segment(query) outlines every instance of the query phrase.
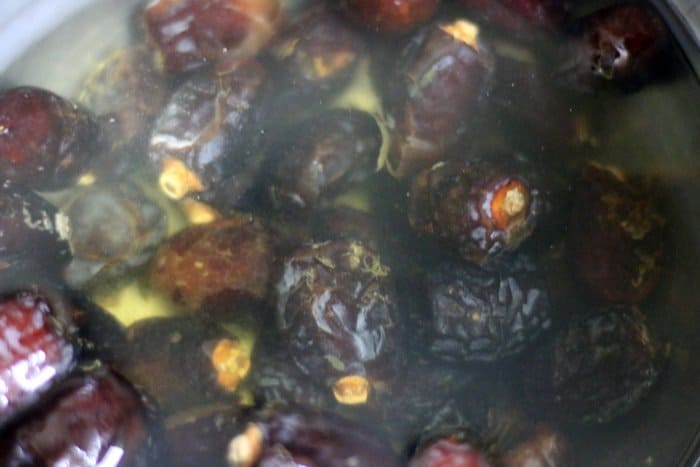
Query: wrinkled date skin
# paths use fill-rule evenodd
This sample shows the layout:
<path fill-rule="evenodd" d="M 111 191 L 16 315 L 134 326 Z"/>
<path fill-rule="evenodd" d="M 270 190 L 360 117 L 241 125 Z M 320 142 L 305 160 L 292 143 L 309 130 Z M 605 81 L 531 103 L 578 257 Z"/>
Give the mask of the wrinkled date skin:
<path fill-rule="evenodd" d="M 0 422 L 5 422 L 33 403 L 50 388 L 52 384 L 66 376 L 76 364 L 79 351 L 69 327 L 71 323 L 63 313 L 57 312 L 52 303 L 47 297 L 31 292 L 20 292 L 15 294 L 4 295 L 0 300 L 0 379 Z"/>
<path fill-rule="evenodd" d="M 0 187 L 0 278 L 17 282 L 26 280 L 32 283 L 39 277 L 48 278 L 60 277 L 62 271 L 72 258 L 72 254 L 69 242 L 70 224 L 68 218 L 49 203 L 31 191 L 18 187 L 6 180 Z"/>
<path fill-rule="evenodd" d="M 478 27 L 464 20 L 456 20 L 449 23 L 440 23 L 426 27 L 414 36 L 400 55 L 397 67 L 397 76 L 386 80 L 385 100 L 387 104 L 386 122 L 392 137 L 388 163 L 391 174 L 399 178 L 404 178 L 441 160 L 447 148 L 454 143 L 468 128 L 471 116 L 475 113 L 479 97 L 485 88 L 492 65 L 490 56 L 483 48 L 479 41 Z"/>
<path fill-rule="evenodd" d="M 189 79 L 176 90 L 155 122 L 150 138 L 148 153 L 150 159 L 160 172 L 159 184 L 164 193 L 171 198 L 178 199 L 192 193 L 206 201 L 219 184 L 234 175 L 245 171 L 256 151 L 257 126 L 264 112 L 262 103 L 268 78 L 266 69 L 253 58 L 220 62 L 215 70 L 203 72 Z"/>
<path fill-rule="evenodd" d="M 158 465 L 158 449 L 149 432 L 151 425 L 151 416 L 140 395 L 126 380 L 108 370 L 100 369 L 93 374 L 77 375 L 66 381 L 34 412 L 3 437 L 0 443 L 0 464 L 5 465 L 71 465 L 82 466 L 125 465 L 139 467 Z"/>
<path fill-rule="evenodd" d="M 275 163 L 272 185 L 269 189 L 271 198 L 275 207 L 302 210 L 312 209 L 322 201 L 365 179 L 373 172 L 381 143 L 381 134 L 374 118 L 363 112 L 343 110 L 330 110 L 322 113 L 291 133 L 297 135 L 291 143 L 286 139 L 285 146 Z"/>
<path fill-rule="evenodd" d="M 490 461 L 483 451 L 469 442 L 447 436 L 433 441 L 424 446 L 408 463 L 408 467 L 493 467 L 497 465 Z"/>
<path fill-rule="evenodd" d="M 375 252 L 359 243 L 350 241 L 335 241 L 313 245 L 297 250 L 285 261 L 282 276 L 277 285 L 277 315 L 279 329 L 292 357 L 302 371 L 326 386 L 332 385 L 337 400 L 350 404 L 366 402 L 370 384 L 392 378 L 397 365 L 397 350 L 399 326 L 395 296 L 388 277 L 389 272 Z"/>
<path fill-rule="evenodd" d="M 334 467 L 375 466 L 398 467 L 400 463 L 398 456 L 394 453 L 388 443 L 365 426 L 358 425 L 335 414 L 294 406 L 271 409 L 249 424 L 244 432 L 234 438 L 229 446 L 229 462 L 231 467 L 275 466 L 302 467 Z"/>
<path fill-rule="evenodd" d="M 256 55 L 273 37 L 277 31 L 281 18 L 281 6 L 279 0 L 154 0 L 147 5 L 143 14 L 146 27 L 152 42 L 157 49 L 164 68 L 167 73 L 176 74 L 193 70 L 209 63 L 214 63 L 225 56 L 243 57 Z"/>
<path fill-rule="evenodd" d="M 499 466 L 504 467 L 572 467 L 575 465 L 570 447 L 568 441 L 562 434 L 562 433 L 551 427 L 544 425 L 536 428 L 532 434 L 505 452 L 500 458 Z"/>
<path fill-rule="evenodd" d="M 172 318 L 154 318 L 138 321 L 128 328 L 127 333 L 130 356 L 121 369 L 130 380 L 147 390 L 154 398 L 164 412 L 170 414 L 186 410 L 194 405 L 219 401 L 232 401 L 235 390 L 251 368 L 250 351 L 241 344 L 240 340 L 216 324 L 202 321 L 194 317 L 176 317 Z"/>
<path fill-rule="evenodd" d="M 526 37 L 531 36 L 535 33 L 534 29 L 539 28 L 550 30 L 556 30 L 561 26 L 571 7 L 570 2 L 566 0 L 461 0 L 463 4 L 485 21 L 507 31 L 519 37 Z"/>
<path fill-rule="evenodd" d="M 240 432 L 243 428 L 245 415 L 240 409 L 224 405 L 208 405 L 175 414 L 165 419 L 165 438 L 167 442 L 170 463 L 166 464 L 172 467 L 230 467 L 227 461 L 227 449 L 233 433 Z"/>
<path fill-rule="evenodd" d="M 445 264 L 428 274 L 427 281 L 433 324 L 432 351 L 443 358 L 471 361 L 476 360 L 492 361 L 521 352 L 544 331 L 551 326 L 551 310 L 544 278 L 540 277 L 532 264 L 530 270 L 513 268 L 488 271 L 476 266 Z"/>
<path fill-rule="evenodd" d="M 642 4 L 624 4 L 607 8 L 581 20 L 579 27 L 580 31 L 570 44 L 564 46 L 561 52 L 561 62 L 560 71 L 565 84 L 584 91 L 597 89 L 608 82 L 624 89 L 634 89 L 649 80 L 657 71 L 655 66 L 670 44 L 670 35 L 661 17 L 651 6 Z"/>
<path fill-rule="evenodd" d="M 591 163 L 584 168 L 582 178 L 577 185 L 569 230 L 569 241 L 575 274 L 590 297 L 604 303 L 636 304 L 642 301 L 653 291 L 658 282 L 662 268 L 664 219 L 652 181 L 628 176 L 614 168 Z"/>
<path fill-rule="evenodd" d="M 529 389 L 543 411 L 565 419 L 585 423 L 606 423 L 628 412 L 638 404 L 658 378 L 663 365 L 664 355 L 660 344 L 649 332 L 643 315 L 636 308 L 611 308 L 600 310 L 583 319 L 574 322 L 558 333 L 554 339 L 533 355 L 533 362 L 530 366 Z"/>
<path fill-rule="evenodd" d="M 485 264 L 504 252 L 515 250 L 534 230 L 545 210 L 547 193 L 540 185 L 540 179 L 526 161 L 504 159 L 500 161 L 482 160 L 468 163 L 452 162 L 437 165 L 418 174 L 412 182 L 408 209 L 408 218 L 411 226 L 419 235 L 437 240 L 447 247 L 456 251 L 466 260 L 479 264 Z"/>
<path fill-rule="evenodd" d="M 270 47 L 269 54 L 273 62 L 276 92 L 274 98 L 274 107 L 285 109 L 285 113 L 306 112 L 309 106 L 324 102 L 349 81 L 366 51 L 367 46 L 363 37 L 360 33 L 347 25 L 323 4 L 310 9 L 286 32 Z"/>
<path fill-rule="evenodd" d="M 426 22 L 434 15 L 441 3 L 441 0 L 395 0 L 391 1 L 377 0 L 330 0 L 342 13 L 355 23 L 369 30 L 385 34 L 399 34 L 408 32 Z"/>
<path fill-rule="evenodd" d="M 65 188 L 72 184 L 88 167 L 90 161 L 100 151 L 102 146 L 100 129 L 91 113 L 71 102 L 49 91 L 32 87 L 17 87 L 0 92 L 0 173 L 4 179 L 19 183 L 35 189 L 44 191 Z"/>
<path fill-rule="evenodd" d="M 146 197 L 138 186 L 125 182 L 117 184 L 95 184 L 78 190 L 62 207 L 71 224 L 70 241 L 73 252 L 73 260 L 64 273 L 65 281 L 75 287 L 82 287 L 97 277 L 104 279 L 117 277 L 137 267 L 144 265 L 152 256 L 156 248 L 166 236 L 167 220 L 161 207 Z"/>
<path fill-rule="evenodd" d="M 265 227 L 257 220 L 248 215 L 239 214 L 211 223 L 187 228 L 162 243 L 151 262 L 150 283 L 153 287 L 167 294 L 174 300 L 187 306 L 189 310 L 195 311 L 208 301 L 225 299 L 248 298 L 263 300 L 266 296 L 271 273 L 273 256 L 271 239 Z"/>

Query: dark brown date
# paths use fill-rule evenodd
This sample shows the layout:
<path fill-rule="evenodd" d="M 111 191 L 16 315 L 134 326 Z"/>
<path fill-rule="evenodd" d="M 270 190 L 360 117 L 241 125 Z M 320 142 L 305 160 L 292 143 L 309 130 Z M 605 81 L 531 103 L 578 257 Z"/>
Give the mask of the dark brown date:
<path fill-rule="evenodd" d="M 665 221 L 652 180 L 628 176 L 616 168 L 590 163 L 585 168 L 575 190 L 575 197 L 569 227 L 569 243 L 576 277 L 590 297 L 605 303 L 638 303 L 645 299 L 657 285 L 662 267 L 663 253 L 663 233 Z"/>
<path fill-rule="evenodd" d="M 447 23 L 439 23 L 425 28 L 413 37 L 400 56 L 395 77 L 386 79 L 387 123 L 392 137 L 388 163 L 391 173 L 401 179 L 442 160 L 445 152 L 469 127 L 470 119 L 476 110 L 477 101 L 485 87 L 491 67 L 491 58 L 480 43 L 478 28 L 468 21 L 460 19 Z"/>
<path fill-rule="evenodd" d="M 104 118 L 113 118 L 118 129 L 111 142 L 112 146 L 123 145 L 135 139 L 145 139 L 153 119 L 164 106 L 168 97 L 169 85 L 163 76 L 157 72 L 150 59 L 150 50 L 143 45 L 117 50 L 108 56 L 85 80 L 79 100 L 94 113 Z"/>
<path fill-rule="evenodd" d="M 31 87 L 17 87 L 0 92 L 0 173 L 4 179 L 23 184 L 34 189 L 45 191 L 69 187 L 87 168 L 91 160 L 102 148 L 100 130 L 94 118 L 88 111 L 57 95 L 42 89 Z"/>
<path fill-rule="evenodd" d="M 68 241 L 71 229 L 68 218 L 49 203 L 33 192 L 16 186 L 6 179 L 0 188 L 0 276 L 5 282 L 9 280 L 18 284 L 25 280 L 32 284 L 39 278 L 58 278 L 72 257 L 72 252 Z"/>
<path fill-rule="evenodd" d="M 176 90 L 155 122 L 150 138 L 148 154 L 150 159 L 160 172 L 159 184 L 163 192 L 172 199 L 180 199 L 189 194 L 195 194 L 206 201 L 215 191 L 218 184 L 239 173 L 243 173 L 256 155 L 259 130 L 257 126 L 264 112 L 262 103 L 267 81 L 267 72 L 261 64 L 253 59 L 220 61 L 215 70 L 201 73 L 189 79 Z"/>
<path fill-rule="evenodd" d="M 145 7 L 143 15 L 147 31 L 159 54 L 160 59 L 166 72 L 175 74 L 193 70 L 209 63 L 214 63 L 225 56 L 243 57 L 256 55 L 271 39 L 277 31 L 281 18 L 281 6 L 279 0 L 153 0 Z"/>
<path fill-rule="evenodd" d="M 588 423 L 605 423 L 625 414 L 638 404 L 656 381 L 662 369 L 664 357 L 663 347 L 646 326 L 644 317 L 636 308 L 611 308 L 599 310 L 584 318 L 570 323 L 567 328 L 560 331 L 553 340 L 534 353 L 531 363 L 527 364 L 526 391 L 530 393 L 540 414 L 546 414 L 569 421 Z"/>
<path fill-rule="evenodd" d="M 247 426 L 244 432 L 233 438 L 229 446 L 228 459 L 231 467 L 276 466 L 299 467 L 332 467 L 369 466 L 398 467 L 400 463 L 398 457 L 384 440 L 365 426 L 358 425 L 335 414 L 293 406 L 273 409 L 263 414 Z"/>
<path fill-rule="evenodd" d="M 632 3 L 612 6 L 597 12 L 581 20 L 578 34 L 562 48 L 560 71 L 563 83 L 581 90 L 594 90 L 608 82 L 624 89 L 634 89 L 647 81 L 660 71 L 656 67 L 670 43 L 670 35 L 661 17 L 651 6 L 641 3 Z"/>
<path fill-rule="evenodd" d="M 207 224 L 189 227 L 162 243 L 151 262 L 150 283 L 153 287 L 167 294 L 175 301 L 184 304 L 192 311 L 196 311 L 202 305 L 209 301 L 232 300 L 239 298 L 251 298 L 259 301 L 266 297 L 272 266 L 273 254 L 271 240 L 266 229 L 259 221 L 248 215 L 239 214 Z"/>
<path fill-rule="evenodd" d="M 323 4 L 307 10 L 300 19 L 270 47 L 270 54 L 275 68 L 274 78 L 277 84 L 274 99 L 274 108 L 285 109 L 281 116 L 276 113 L 269 117 L 273 118 L 297 117 L 298 113 L 305 113 L 318 104 L 322 105 L 337 91 L 349 81 L 366 51 L 366 43 L 361 34 L 347 25 Z"/>
<path fill-rule="evenodd" d="M 71 323 L 60 307 L 56 309 L 49 298 L 34 292 L 27 291 L 4 295 L 0 299 L 0 422 L 4 423 L 37 401 L 55 382 L 60 380 L 68 374 L 76 364 L 79 351 L 75 337 L 70 327 Z"/>
<path fill-rule="evenodd" d="M 331 240 L 353 240 L 358 241 L 364 245 L 376 250 L 378 249 L 380 239 L 382 230 L 378 221 L 372 214 L 348 207 L 341 206 L 339 207 L 333 207 L 319 211 L 314 217 L 313 228 L 313 236 L 316 241 L 321 242 Z"/>
<path fill-rule="evenodd" d="M 144 195 L 141 189 L 133 183 L 124 182 L 117 184 L 106 185 L 95 184 L 75 190 L 62 205 L 62 210 L 69 219 L 71 228 L 69 237 L 73 253 L 73 260 L 64 272 L 65 281 L 74 287 L 82 287 L 91 282 L 118 277 L 146 263 L 152 256 L 156 247 L 166 236 L 167 222 L 163 209 Z"/>
<path fill-rule="evenodd" d="M 159 464 L 159 448 L 150 433 L 152 415 L 139 394 L 128 382 L 116 374 L 104 369 L 99 369 L 95 373 L 75 376 L 61 384 L 36 410 L 3 436 L 0 442 L 0 464 L 9 466 L 30 465 L 42 466 L 57 465 L 95 467 L 109 465 L 145 467 Z"/>
<path fill-rule="evenodd" d="M 431 351 L 442 358 L 471 361 L 476 360 L 495 360 L 521 352 L 551 326 L 551 316 L 550 305 L 544 279 L 538 275 L 535 265 L 531 261 L 522 260 L 520 267 L 513 266 L 492 271 L 487 271 L 476 266 L 445 264 L 427 275 L 427 286 L 432 314 L 433 334 Z"/>
<path fill-rule="evenodd" d="M 237 337 L 216 324 L 202 321 L 193 317 L 178 317 L 174 318 L 153 318 L 139 321 L 130 326 L 127 333 L 130 357 L 121 370 L 130 380 L 147 390 L 154 398 L 164 412 L 170 414 L 189 409 L 192 405 L 235 400 L 234 393 L 251 368 L 250 351 Z"/>
<path fill-rule="evenodd" d="M 376 0 L 332 0 L 331 2 L 344 14 L 355 23 L 365 28 L 379 33 L 394 34 L 405 33 L 428 21 L 436 12 L 442 0 L 396 0 L 392 1 Z"/>
<path fill-rule="evenodd" d="M 481 264 L 486 263 L 504 252 L 515 250 L 523 241 L 531 235 L 545 210 L 547 194 L 537 174 L 526 161 L 514 158 L 508 159 L 479 160 L 468 163 L 452 162 L 437 165 L 418 174 L 412 182 L 408 211 L 408 216 L 411 226 L 419 235 L 437 240 L 449 248 L 458 252 L 464 259 Z"/>
<path fill-rule="evenodd" d="M 275 166 L 269 191 L 274 205 L 281 209 L 310 210 L 317 206 L 320 202 L 365 179 L 373 172 L 381 144 L 381 134 L 377 124 L 373 117 L 363 112 L 344 110 L 333 110 L 324 112 L 289 132 L 295 135 L 292 141 L 285 137 L 285 147 L 273 162 Z"/>
<path fill-rule="evenodd" d="M 389 270 L 381 262 L 378 254 L 359 243 L 350 241 L 333 241 L 299 249 L 286 259 L 281 279 L 277 285 L 277 315 L 279 329 L 293 359 L 303 372 L 327 387 L 331 387 L 337 400 L 346 404 L 361 404 L 366 402 L 372 385 L 391 378 L 398 364 L 397 352 L 399 325 L 396 307 L 396 298 L 388 278 Z"/>
<path fill-rule="evenodd" d="M 208 405 L 175 414 L 165 419 L 164 424 L 170 463 L 166 465 L 173 467 L 230 467 L 227 458 L 227 450 L 232 434 L 240 432 L 244 426 L 245 415 L 240 409 L 231 407 L 227 405 Z"/>

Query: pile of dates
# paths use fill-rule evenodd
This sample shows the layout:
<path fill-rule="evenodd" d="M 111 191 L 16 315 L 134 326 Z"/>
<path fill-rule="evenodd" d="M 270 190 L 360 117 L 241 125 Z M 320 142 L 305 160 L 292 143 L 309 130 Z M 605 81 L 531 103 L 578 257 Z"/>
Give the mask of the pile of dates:
<path fill-rule="evenodd" d="M 647 324 L 645 316 L 665 270 L 667 220 L 660 181 L 611 165 L 599 154 L 586 105 L 591 96 L 615 95 L 621 100 L 664 79 L 672 41 L 658 13 L 647 3 L 625 3 L 591 13 L 569 0 L 339 0 L 295 2 L 280 0 L 151 0 L 134 11 L 131 43 L 106 57 L 86 79 L 78 96 L 58 96 L 49 90 L 26 86 L 0 90 L 0 465 L 117 466 L 441 466 L 562 467 L 576 465 L 571 430 L 594 430 L 633 411 L 661 377 L 669 348 Z M 134 283 L 166 304 L 168 316 L 154 316 L 144 304 L 127 325 L 94 302 L 105 292 Z"/>

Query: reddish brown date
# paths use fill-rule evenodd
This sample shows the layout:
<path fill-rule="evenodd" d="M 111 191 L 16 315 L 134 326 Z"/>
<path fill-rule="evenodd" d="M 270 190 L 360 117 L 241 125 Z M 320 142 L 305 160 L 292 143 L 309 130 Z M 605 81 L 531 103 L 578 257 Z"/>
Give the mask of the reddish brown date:
<path fill-rule="evenodd" d="M 101 137 L 99 128 L 94 118 L 88 111 L 57 95 L 42 89 L 31 87 L 17 87 L 0 92 L 0 173 L 4 179 L 19 183 L 38 190 L 50 190 L 64 188 L 73 183 L 88 167 L 90 161 L 101 150 Z"/>
<path fill-rule="evenodd" d="M 437 240 L 449 248 L 458 252 L 463 258 L 472 262 L 483 264 L 505 252 L 515 250 L 533 231 L 544 212 L 546 193 L 540 186 L 539 178 L 527 162 L 515 158 L 511 160 L 485 160 L 468 163 L 448 162 L 423 171 L 416 176 L 411 186 L 408 215 L 412 228 L 422 236 Z"/>
<path fill-rule="evenodd" d="M 407 467 L 491 467 L 496 465 L 488 459 L 486 455 L 482 450 L 471 443 L 448 436 L 431 442 L 422 448 L 418 454 L 412 458 Z"/>
<path fill-rule="evenodd" d="M 209 63 L 214 63 L 226 55 L 239 57 L 246 56 L 253 56 L 267 44 L 277 31 L 281 17 L 281 8 L 279 0 L 153 0 L 144 9 L 144 19 L 148 33 L 158 52 L 166 72 L 175 74 L 193 70 Z"/>
<path fill-rule="evenodd" d="M 479 38 L 478 28 L 465 20 L 456 20 L 449 23 L 439 23 L 425 28 L 414 36 L 401 54 L 397 68 L 397 76 L 386 80 L 387 122 L 392 137 L 388 163 L 393 175 L 403 178 L 442 160 L 445 152 L 468 128 L 471 116 L 475 113 L 478 99 L 484 89 L 491 67 L 489 54 L 484 50 Z"/>
<path fill-rule="evenodd" d="M 398 34 L 407 32 L 428 21 L 435 14 L 442 0 L 395 0 L 391 1 L 379 0 L 332 0 L 331 3 L 335 4 L 347 17 L 355 23 L 373 31 L 390 34 Z"/>
<path fill-rule="evenodd" d="M 579 25 L 580 32 L 571 42 L 562 49 L 560 71 L 564 80 L 567 84 L 583 90 L 595 89 L 609 82 L 624 88 L 635 88 L 647 81 L 660 70 L 654 69 L 670 43 L 670 35 L 660 15 L 650 6 L 639 3 L 612 6 L 583 19 Z"/>
<path fill-rule="evenodd" d="M 360 404 L 366 402 L 372 385 L 394 376 L 398 362 L 397 352 L 399 325 L 396 307 L 396 298 L 388 278 L 389 272 L 375 252 L 359 243 L 350 241 L 333 241 L 299 249 L 286 259 L 281 279 L 277 285 L 277 315 L 279 329 L 293 359 L 302 371 L 326 387 L 331 386 L 337 401 L 347 404 Z"/>
<path fill-rule="evenodd" d="M 6 284 L 7 280 L 20 284 L 23 280 L 33 284 L 40 278 L 59 278 L 63 270 L 73 257 L 69 242 L 70 224 L 68 218 L 45 200 L 31 191 L 18 187 L 6 180 L 0 188 L 0 276 Z"/>
<path fill-rule="evenodd" d="M 359 111 L 331 110 L 322 113 L 289 132 L 296 135 L 291 142 L 289 137 L 285 138 L 285 146 L 275 160 L 271 185 L 269 189 L 273 204 L 280 209 L 310 210 L 325 200 L 364 180 L 373 172 L 381 143 L 381 134 L 374 118 L 368 114 Z"/>
<path fill-rule="evenodd" d="M 357 31 L 347 25 L 323 3 L 306 11 L 301 18 L 270 47 L 269 55 L 273 58 L 274 78 L 277 84 L 274 100 L 275 108 L 285 109 L 281 118 L 297 117 L 297 113 L 305 113 L 318 104 L 323 105 L 336 92 L 349 81 L 366 51 L 367 45 L 362 35 Z M 276 112 L 270 118 L 280 118 Z"/>
<path fill-rule="evenodd" d="M 256 156 L 258 127 L 263 111 L 262 101 L 268 79 L 266 68 L 253 59 L 221 61 L 215 70 L 201 73 L 189 79 L 176 90 L 155 122 L 150 138 L 148 152 L 149 158 L 160 172 L 159 184 L 164 193 L 171 198 L 180 199 L 189 194 L 195 194 L 205 200 L 212 197 L 220 183 L 231 183 L 229 179 L 239 173 L 244 173 Z"/>
<path fill-rule="evenodd" d="M 101 369 L 92 374 L 75 376 L 66 381 L 31 414 L 4 436 L 0 442 L 0 464 L 5 465 L 62 465 L 94 467 L 109 465 L 144 467 L 157 465 L 159 450 L 150 434 L 151 416 L 140 395 L 127 381 L 114 373 Z"/>
<path fill-rule="evenodd" d="M 247 426 L 244 432 L 235 437 L 229 445 L 228 458 L 231 467 L 277 466 L 296 467 L 328 467 L 369 466 L 398 467 L 400 463 L 399 458 L 382 438 L 364 426 L 358 425 L 335 414 L 293 406 L 291 407 L 275 408 L 263 414 Z"/>
<path fill-rule="evenodd" d="M 249 349 L 243 346 L 239 339 L 214 323 L 202 321 L 196 317 L 177 317 L 173 318 L 153 318 L 139 321 L 130 326 L 127 332 L 129 351 L 128 361 L 122 366 L 122 371 L 132 381 L 147 390 L 165 413 L 170 414 L 187 410 L 194 405 L 217 402 L 231 402 L 240 383 L 246 377 L 251 366 Z"/>
<path fill-rule="evenodd" d="M 76 363 L 79 350 L 69 330 L 70 321 L 63 314 L 61 317 L 47 297 L 30 292 L 20 292 L 15 294 L 5 295 L 0 300 L 0 421 L 4 422 L 13 417 L 20 411 L 30 406 L 56 382 L 66 376 Z"/>
<path fill-rule="evenodd" d="M 561 26 L 571 7 L 569 0 L 462 0 L 463 4 L 476 14 L 479 19 L 496 26 L 520 37 L 532 36 L 535 27 L 550 30 L 555 30 Z"/>
<path fill-rule="evenodd" d="M 649 295 L 658 283 L 662 267 L 664 218 L 652 180 L 628 176 L 616 168 L 592 163 L 586 166 L 575 191 L 575 198 L 569 226 L 569 245 L 573 259 L 574 270 L 581 286 L 593 299 L 607 303 L 639 303 Z"/>
<path fill-rule="evenodd" d="M 177 302 L 185 304 L 190 310 L 196 310 L 207 301 L 250 297 L 259 301 L 265 298 L 270 277 L 273 257 L 272 244 L 266 229 L 259 221 L 247 215 L 239 214 L 234 216 L 207 224 L 190 227 L 170 238 L 160 246 L 152 260 L 150 272 L 150 282 L 153 287 L 164 292 Z"/>

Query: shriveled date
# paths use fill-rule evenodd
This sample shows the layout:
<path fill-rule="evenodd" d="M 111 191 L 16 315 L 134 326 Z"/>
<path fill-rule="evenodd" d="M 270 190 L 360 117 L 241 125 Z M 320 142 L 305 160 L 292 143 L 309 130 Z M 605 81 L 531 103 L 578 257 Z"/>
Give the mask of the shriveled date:
<path fill-rule="evenodd" d="M 285 261 L 282 277 L 277 285 L 277 315 L 279 329 L 294 361 L 307 374 L 326 386 L 331 386 L 338 402 L 350 404 L 365 403 L 372 384 L 392 377 L 398 361 L 397 349 L 399 326 L 395 296 L 388 279 L 389 271 L 381 262 L 377 253 L 359 243 L 351 241 L 333 241 L 299 249 Z"/>
<path fill-rule="evenodd" d="M 544 281 L 533 268 L 501 268 L 495 271 L 488 271 L 475 266 L 445 264 L 429 274 L 427 278 L 433 326 L 432 351 L 444 358 L 463 360 L 495 360 L 521 351 L 551 325 L 550 303 Z"/>

